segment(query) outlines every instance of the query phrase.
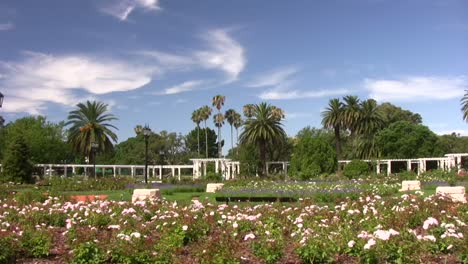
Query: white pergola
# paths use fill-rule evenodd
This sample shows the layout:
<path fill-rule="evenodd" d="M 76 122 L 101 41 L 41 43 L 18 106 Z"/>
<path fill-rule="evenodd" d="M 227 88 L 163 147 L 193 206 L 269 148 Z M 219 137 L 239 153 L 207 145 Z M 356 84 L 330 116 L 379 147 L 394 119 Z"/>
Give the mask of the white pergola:
<path fill-rule="evenodd" d="M 155 177 L 162 181 L 163 174 L 163 170 L 170 170 L 172 178 L 177 176 L 180 181 L 183 169 L 191 170 L 194 179 L 199 179 L 202 175 L 202 166 L 204 169 L 204 175 L 206 175 L 206 167 L 209 162 L 215 162 L 215 173 L 221 173 L 226 180 L 235 178 L 239 174 L 240 168 L 240 163 L 237 161 L 233 161 L 229 159 L 216 159 L 192 159 L 193 165 L 148 165 L 148 177 Z M 35 166 L 43 169 L 43 175 L 46 176 L 51 175 L 51 172 L 58 169 L 63 170 L 63 175 L 66 176 L 71 172 L 74 176 L 78 169 L 84 169 L 85 176 L 88 168 L 94 169 L 94 165 L 90 164 L 36 164 Z M 102 169 L 103 176 L 106 169 L 112 169 L 113 176 L 122 175 L 122 170 L 129 170 L 132 177 L 136 176 L 138 171 L 141 171 L 144 175 L 145 165 L 112 165 L 96 164 L 95 169 Z M 0 171 L 2 167 L 0 163 Z"/>
<path fill-rule="evenodd" d="M 239 174 L 240 170 L 240 161 L 232 161 L 231 159 L 221 158 L 201 158 L 199 159 L 190 159 L 193 163 L 193 173 L 194 179 L 199 179 L 203 175 L 207 175 L 207 167 L 209 162 L 214 162 L 215 166 L 215 173 L 221 173 L 225 180 L 233 179 Z"/>
<path fill-rule="evenodd" d="M 389 176 L 392 172 L 392 162 L 407 162 L 407 171 L 411 171 L 413 169 L 413 165 L 417 166 L 417 171 L 418 175 L 427 171 L 427 162 L 433 161 L 437 161 L 437 168 L 445 171 L 453 169 L 460 170 L 462 165 L 462 157 L 468 157 L 468 153 L 450 153 L 452 154 L 447 154 L 443 157 L 417 158 L 419 159 L 392 159 L 370 160 L 363 160 L 363 161 L 376 164 L 376 173 L 379 174 L 381 173 L 381 165 L 385 165 L 387 174 Z M 352 161 L 350 160 L 340 160 L 338 165 L 344 165 Z"/>

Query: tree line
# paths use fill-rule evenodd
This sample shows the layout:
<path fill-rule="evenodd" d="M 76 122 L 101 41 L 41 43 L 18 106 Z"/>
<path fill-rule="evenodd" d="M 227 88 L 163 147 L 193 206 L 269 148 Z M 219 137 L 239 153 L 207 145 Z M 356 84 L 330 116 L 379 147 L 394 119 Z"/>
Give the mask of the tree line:
<path fill-rule="evenodd" d="M 420 115 L 389 103 L 378 104 L 374 99 L 362 100 L 356 96 L 347 95 L 342 98 L 332 98 L 322 113 L 322 128 L 304 128 L 291 138 L 287 136 L 283 127 L 284 113 L 282 109 L 268 103 L 246 104 L 239 112 L 231 108 L 222 113 L 226 98 L 222 95 L 217 95 L 212 98 L 211 106 L 218 111 L 213 115 L 213 124 L 217 129 L 217 133 L 209 127 L 207 122 L 214 110 L 206 104 L 192 112 L 190 118 L 196 127 L 186 135 L 167 131 L 153 132 L 148 136 L 150 164 L 187 164 L 192 157 L 222 157 L 222 149 L 225 144 L 221 134 L 221 128 L 227 121 L 230 126 L 230 147 L 227 157 L 241 161 L 242 175 L 266 175 L 266 161 L 291 160 L 291 171 L 298 175 L 315 175 L 334 172 L 337 168 L 337 159 L 413 158 L 435 156 L 453 152 L 468 152 L 468 138 L 455 134 L 439 136 L 422 124 L 422 119 Z M 144 161 L 144 137 L 141 124 L 135 126 L 135 136 L 117 144 L 116 127 L 111 123 L 118 118 L 110 113 L 107 105 L 101 102 L 88 102 L 78 104 L 69 114 L 66 121 L 55 123 L 48 121 L 44 116 L 30 116 L 18 119 L 5 125 L 3 120 L 0 125 L 0 159 L 4 165 L 4 174 L 17 167 L 41 163 L 65 163 L 140 164 Z M 461 99 L 463 119 L 468 120 L 468 93 Z M 92 148 L 93 141 L 97 146 L 95 153 Z M 234 142 L 234 128 L 236 133 Z"/>

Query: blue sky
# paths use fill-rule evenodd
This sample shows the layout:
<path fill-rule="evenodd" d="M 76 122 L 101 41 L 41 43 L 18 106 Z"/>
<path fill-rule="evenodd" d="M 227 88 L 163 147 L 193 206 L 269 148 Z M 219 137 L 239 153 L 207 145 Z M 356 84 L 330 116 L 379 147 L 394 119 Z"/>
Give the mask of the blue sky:
<path fill-rule="evenodd" d="M 66 119 L 68 113 L 78 102 L 94 99 L 106 102 L 119 119 L 116 123 L 120 142 L 134 135 L 133 129 L 136 124 L 148 124 L 153 130 L 186 133 L 195 127 L 190 118 L 193 109 L 211 103 L 211 98 L 218 93 L 226 96 L 225 110 L 233 108 L 240 112 L 244 104 L 266 101 L 284 109 L 286 113 L 285 130 L 292 136 L 305 126 L 320 126 L 320 114 L 330 98 L 353 94 L 363 99 L 374 98 L 380 102 L 390 102 L 422 115 L 424 123 L 437 133 L 457 132 L 468 136 L 467 124 L 462 121 L 460 100 L 468 86 L 468 1 L 462 0 L 359 0 L 295 1 L 143 0 L 62 0 L 32 1 L 4 0 L 0 3 L 0 90 L 6 97 L 0 112 L 8 122 L 27 115 L 44 115 L 54 122 Z M 222 132 L 226 138 L 229 134 L 229 125 L 225 125 Z"/>

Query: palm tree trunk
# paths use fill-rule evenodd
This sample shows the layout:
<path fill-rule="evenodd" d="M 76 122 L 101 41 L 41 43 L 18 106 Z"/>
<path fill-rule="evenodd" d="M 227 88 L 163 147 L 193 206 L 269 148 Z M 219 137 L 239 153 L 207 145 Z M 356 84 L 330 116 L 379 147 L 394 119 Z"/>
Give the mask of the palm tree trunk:
<path fill-rule="evenodd" d="M 338 127 L 335 127 L 334 131 L 335 133 L 335 140 L 336 152 L 338 162 L 340 160 L 341 160 L 341 144 L 340 131 Z M 342 174 L 341 167 L 339 163 L 338 163 L 338 167 L 337 172 L 338 176 L 341 176 Z"/>
<path fill-rule="evenodd" d="M 221 148 L 221 128 L 219 125 L 218 130 L 218 158 L 221 158 L 222 151 Z"/>
<path fill-rule="evenodd" d="M 198 149 L 197 147 L 198 152 L 198 156 L 200 156 L 200 141 L 199 124 L 197 124 L 197 145 Z"/>
<path fill-rule="evenodd" d="M 260 156 L 262 163 L 262 175 L 264 178 L 267 174 L 266 165 L 266 145 L 264 141 L 260 141 Z"/>
<path fill-rule="evenodd" d="M 231 123 L 230 127 L 231 125 L 231 149 L 233 149 L 234 148 L 233 143 L 233 127 Z"/>
<path fill-rule="evenodd" d="M 238 128 L 236 128 L 236 151 L 237 157 L 239 154 L 239 146 L 238 142 L 239 144 Z M 237 158 L 238 160 L 238 156 Z"/>
<path fill-rule="evenodd" d="M 207 128 L 206 119 L 204 120 L 205 124 L 205 143 L 206 151 L 205 155 L 206 153 L 206 158 L 208 158 L 208 141 L 207 132 Z"/>

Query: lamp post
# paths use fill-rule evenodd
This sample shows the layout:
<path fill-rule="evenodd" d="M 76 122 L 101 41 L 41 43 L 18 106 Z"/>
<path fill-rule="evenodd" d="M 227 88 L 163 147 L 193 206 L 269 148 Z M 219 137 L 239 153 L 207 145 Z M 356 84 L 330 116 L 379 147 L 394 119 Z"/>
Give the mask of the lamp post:
<path fill-rule="evenodd" d="M 148 139 L 151 133 L 151 129 L 146 125 L 143 129 L 143 133 L 145 141 L 145 169 L 144 176 L 145 184 L 149 183 L 148 182 Z"/>
<path fill-rule="evenodd" d="M 92 143 L 91 141 L 91 145 L 93 156 L 93 175 L 95 179 L 97 178 L 96 175 L 96 156 L 97 150 L 99 146 L 98 143 L 93 141 Z"/>

